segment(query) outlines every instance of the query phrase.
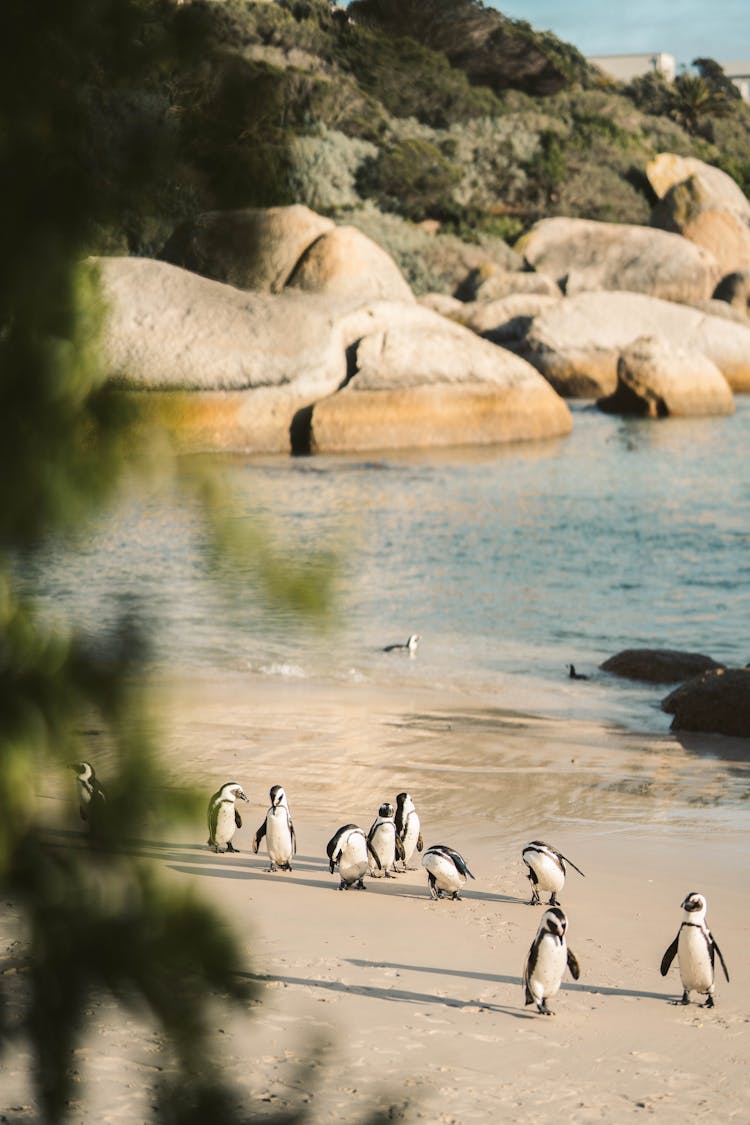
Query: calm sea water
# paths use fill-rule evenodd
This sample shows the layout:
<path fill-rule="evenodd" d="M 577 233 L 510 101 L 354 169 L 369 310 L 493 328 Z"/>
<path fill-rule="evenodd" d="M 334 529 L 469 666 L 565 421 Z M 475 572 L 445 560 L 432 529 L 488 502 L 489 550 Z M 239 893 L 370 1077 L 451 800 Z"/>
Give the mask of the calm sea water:
<path fill-rule="evenodd" d="M 657 705 L 667 690 L 616 680 L 597 670 L 601 661 L 625 647 L 672 647 L 706 653 L 729 664 L 749 662 L 750 400 L 739 398 L 736 416 L 716 419 L 652 421 L 611 418 L 584 404 L 574 406 L 574 432 L 565 439 L 493 448 L 311 458 L 212 458 L 236 495 L 238 520 L 260 520 L 288 556 L 302 561 L 311 550 L 333 547 L 340 552 L 335 618 L 324 633 L 286 611 L 265 607 L 248 571 L 229 575 L 226 601 L 206 579 L 200 520 L 187 501 L 156 495 L 132 497 L 82 539 L 76 552 L 52 551 L 42 573 L 43 603 L 54 616 L 73 618 L 93 633 L 111 628 L 122 610 L 136 608 L 149 627 L 156 663 L 177 670 L 245 671 L 261 677 L 450 688 L 513 709 L 613 722 L 634 729 L 667 730 L 669 721 Z M 423 636 L 416 658 L 386 655 L 381 648 L 416 631 Z M 567 663 L 591 677 L 587 683 L 567 679 Z"/>

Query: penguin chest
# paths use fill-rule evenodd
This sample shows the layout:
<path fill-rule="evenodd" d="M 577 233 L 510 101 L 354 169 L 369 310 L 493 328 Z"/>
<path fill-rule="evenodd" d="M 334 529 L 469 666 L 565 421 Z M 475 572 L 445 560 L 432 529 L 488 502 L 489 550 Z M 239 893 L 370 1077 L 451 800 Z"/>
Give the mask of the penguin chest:
<path fill-rule="evenodd" d="M 707 938 L 701 927 L 691 925 L 682 927 L 678 940 L 678 958 L 680 975 L 684 989 L 705 992 L 713 985 L 714 975 Z"/>
<path fill-rule="evenodd" d="M 408 818 L 405 832 L 403 837 L 403 841 L 405 856 L 405 863 L 409 860 L 415 851 L 419 835 L 420 827 L 419 817 L 415 813 L 411 813 Z"/>
<path fill-rule="evenodd" d="M 534 852 L 525 857 L 525 861 L 533 870 L 536 875 L 538 888 L 543 891 L 558 894 L 562 889 L 565 882 L 565 876 L 558 862 L 552 857 L 542 852 Z"/>
<path fill-rule="evenodd" d="M 364 836 L 360 836 L 349 838 L 342 848 L 339 863 L 339 874 L 346 883 L 354 883 L 365 874 L 368 868 L 368 854 Z"/>
<path fill-rule="evenodd" d="M 235 807 L 234 802 L 225 801 L 221 801 L 218 807 L 214 837 L 216 844 L 223 845 L 230 841 L 234 835 L 236 830 L 235 813 Z"/>
<path fill-rule="evenodd" d="M 396 831 L 394 822 L 382 824 L 376 828 L 370 840 L 371 846 L 378 856 L 383 871 L 392 868 L 395 863 L 395 849 Z M 375 867 L 374 861 L 371 861 Z"/>
<path fill-rule="evenodd" d="M 546 998 L 554 996 L 559 990 L 567 961 L 567 945 L 551 934 L 547 934 L 541 939 L 537 952 L 536 963 L 530 977 L 530 981 L 535 986 L 534 991 Z"/>
<path fill-rule="evenodd" d="M 268 855 L 274 863 L 288 863 L 292 856 L 292 840 L 288 814 L 284 808 L 275 808 L 269 811 L 266 822 L 266 836 Z"/>
<path fill-rule="evenodd" d="M 464 886 L 466 879 L 459 871 L 454 863 L 449 858 L 439 854 L 428 852 L 423 859 L 423 865 L 434 878 L 437 887 L 441 890 L 453 893 L 459 890 Z"/>

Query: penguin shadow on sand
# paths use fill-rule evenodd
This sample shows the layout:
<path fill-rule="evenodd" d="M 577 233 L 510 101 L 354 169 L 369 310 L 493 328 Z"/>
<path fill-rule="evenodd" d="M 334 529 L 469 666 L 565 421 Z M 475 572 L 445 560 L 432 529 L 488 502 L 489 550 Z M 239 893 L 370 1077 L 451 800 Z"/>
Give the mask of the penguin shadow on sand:
<path fill-rule="evenodd" d="M 171 870 L 201 878 L 213 878 L 275 881 L 280 884 L 313 887 L 335 888 L 338 884 L 330 877 L 327 865 L 316 857 L 296 855 L 292 871 L 270 872 L 267 858 L 244 851 L 213 856 L 204 848 L 199 850 L 194 862 L 188 863 L 176 861 L 168 864 Z"/>

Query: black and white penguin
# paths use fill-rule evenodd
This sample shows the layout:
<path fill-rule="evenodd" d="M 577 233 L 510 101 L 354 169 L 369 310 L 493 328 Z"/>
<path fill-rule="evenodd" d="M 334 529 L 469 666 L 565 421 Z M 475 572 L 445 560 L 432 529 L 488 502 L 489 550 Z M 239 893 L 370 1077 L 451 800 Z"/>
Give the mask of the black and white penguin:
<path fill-rule="evenodd" d="M 397 858 L 403 859 L 404 855 L 403 845 L 397 834 L 393 806 L 390 802 L 385 802 L 379 808 L 378 815 L 371 826 L 367 836 L 369 850 L 373 856 L 377 856 L 377 864 L 372 860 L 370 866 L 373 875 L 377 866 L 383 877 L 392 878 Z"/>
<path fill-rule="evenodd" d="M 530 948 L 523 971 L 523 981 L 526 1005 L 536 1003 L 538 1012 L 547 1015 L 554 1014 L 547 1006 L 547 1000 L 559 992 L 566 965 L 570 970 L 573 979 L 578 981 L 580 974 L 579 964 L 573 952 L 568 948 L 566 939 L 567 919 L 561 908 L 556 906 L 547 909 L 542 917 L 537 933 Z"/>
<path fill-rule="evenodd" d="M 569 678 L 576 680 L 588 680 L 589 676 L 577 672 L 575 666 L 572 664 L 566 666 L 569 671 Z"/>
<path fill-rule="evenodd" d="M 423 848 L 423 839 L 420 828 L 420 819 L 418 815 L 411 795 L 406 792 L 402 792 L 397 795 L 395 821 L 397 837 L 400 841 L 404 852 L 403 859 L 404 871 L 408 867 L 415 850 L 421 852 Z"/>
<path fill-rule="evenodd" d="M 83 821 L 88 822 L 90 828 L 94 828 L 98 817 L 103 810 L 106 799 L 104 790 L 97 778 L 93 766 L 89 762 L 84 761 L 76 763 L 71 763 L 70 767 L 76 774 L 80 816 Z"/>
<path fill-rule="evenodd" d="M 400 652 L 407 653 L 411 656 L 414 656 L 421 638 L 421 634 L 411 634 L 405 643 L 397 643 L 388 645 L 382 650 L 387 653 Z"/>
<path fill-rule="evenodd" d="M 462 856 L 456 850 L 444 845 L 433 845 L 423 853 L 422 864 L 428 872 L 428 886 L 430 897 L 436 900 L 448 895 L 454 900 L 460 900 L 459 892 L 466 883 L 467 877 L 475 879 Z"/>
<path fill-rule="evenodd" d="M 549 906 L 557 905 L 557 895 L 561 892 L 565 882 L 566 872 L 566 862 L 583 877 L 583 872 L 566 857 L 545 842 L 537 840 L 527 845 L 522 852 L 522 858 L 529 870 L 528 876 L 532 889 L 532 896 L 528 905 L 535 905 L 541 902 L 539 891 L 550 892 Z"/>
<path fill-rule="evenodd" d="M 292 871 L 291 860 L 296 853 L 296 837 L 285 792 L 282 786 L 274 785 L 270 790 L 270 806 L 263 822 L 257 830 L 252 840 L 252 850 L 256 855 L 261 841 L 265 835 L 270 864 L 270 871 Z"/>
<path fill-rule="evenodd" d="M 694 990 L 707 996 L 704 1007 L 711 1009 L 714 1005 L 715 975 L 714 969 L 715 953 L 719 958 L 728 983 L 729 976 L 723 956 L 706 923 L 707 901 L 701 893 L 690 892 L 681 904 L 685 914 L 677 935 L 663 956 L 660 969 L 662 976 L 666 976 L 676 954 L 678 959 L 679 971 L 684 991 L 680 1003 L 686 1006 L 689 1002 L 689 993 Z"/>
<path fill-rule="evenodd" d="M 230 781 L 224 784 L 209 800 L 207 815 L 209 830 L 208 846 L 217 852 L 237 852 L 231 842 L 237 828 L 242 827 L 242 821 L 236 806 L 237 799 L 247 802 L 248 798 L 239 782 Z"/>
<path fill-rule="evenodd" d="M 354 824 L 346 824 L 338 829 L 327 845 L 326 849 L 329 860 L 329 869 L 332 875 L 338 865 L 340 879 L 339 890 L 346 890 L 352 887 L 359 890 L 365 890 L 364 877 L 370 865 L 370 856 L 377 867 L 380 862 L 377 854 L 371 851 L 369 842 L 362 828 Z"/>

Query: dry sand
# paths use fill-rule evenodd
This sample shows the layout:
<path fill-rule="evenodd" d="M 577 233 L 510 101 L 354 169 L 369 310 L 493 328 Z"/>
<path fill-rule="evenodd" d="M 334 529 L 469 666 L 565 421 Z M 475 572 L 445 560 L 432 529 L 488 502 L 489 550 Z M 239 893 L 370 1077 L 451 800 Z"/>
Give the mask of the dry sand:
<path fill-rule="evenodd" d="M 239 677 L 218 682 L 160 685 L 168 706 L 164 740 L 167 763 L 174 773 L 206 785 L 207 794 L 231 777 L 243 782 L 251 801 L 236 839 L 239 855 L 216 855 L 207 850 L 203 823 L 191 837 L 145 840 L 140 851 L 172 879 L 190 880 L 229 914 L 254 971 L 263 978 L 259 1002 L 245 1011 L 216 1012 L 226 1072 L 244 1092 L 244 1111 L 262 1116 L 306 1103 L 314 1121 L 357 1123 L 374 1107 L 428 1122 L 510 1122 L 749 1121 L 745 1085 L 750 1054 L 750 1005 L 747 948 L 750 914 L 746 885 L 750 775 L 747 742 L 700 738 L 685 746 L 671 735 L 641 735 L 499 711 L 483 701 L 294 682 L 283 685 Z M 351 820 L 368 829 L 380 803 L 406 788 L 415 796 L 426 844 L 447 843 L 463 853 L 476 877 L 459 902 L 429 900 L 424 869 L 368 882 L 367 891 L 340 893 L 327 865 L 324 846 L 337 827 Z M 146 1121 L 149 1088 L 163 1062 L 158 1034 L 104 998 L 91 1005 L 92 1034 L 77 1053 L 81 1097 L 70 1120 L 126 1123 Z M 581 965 L 580 981 L 566 979 L 547 1019 L 524 1007 L 520 973 L 542 911 L 532 907 L 520 849 L 532 838 L 546 839 L 581 866 L 585 879 L 570 871 L 560 900 L 569 917 L 569 942 Z M 658 974 L 661 956 L 679 928 L 683 895 L 694 889 L 707 894 L 710 923 L 730 969 L 731 985 L 718 978 L 716 1008 L 672 1006 L 681 992 L 676 963 L 665 980 Z M 269 873 L 267 857 L 249 852 L 252 833 L 264 817 L 269 787 L 277 782 L 286 786 L 300 847 L 292 873 Z M 6 1056 L 0 1079 L 0 1109 L 9 1121 L 30 1122 L 34 1107 L 20 1049 Z"/>

